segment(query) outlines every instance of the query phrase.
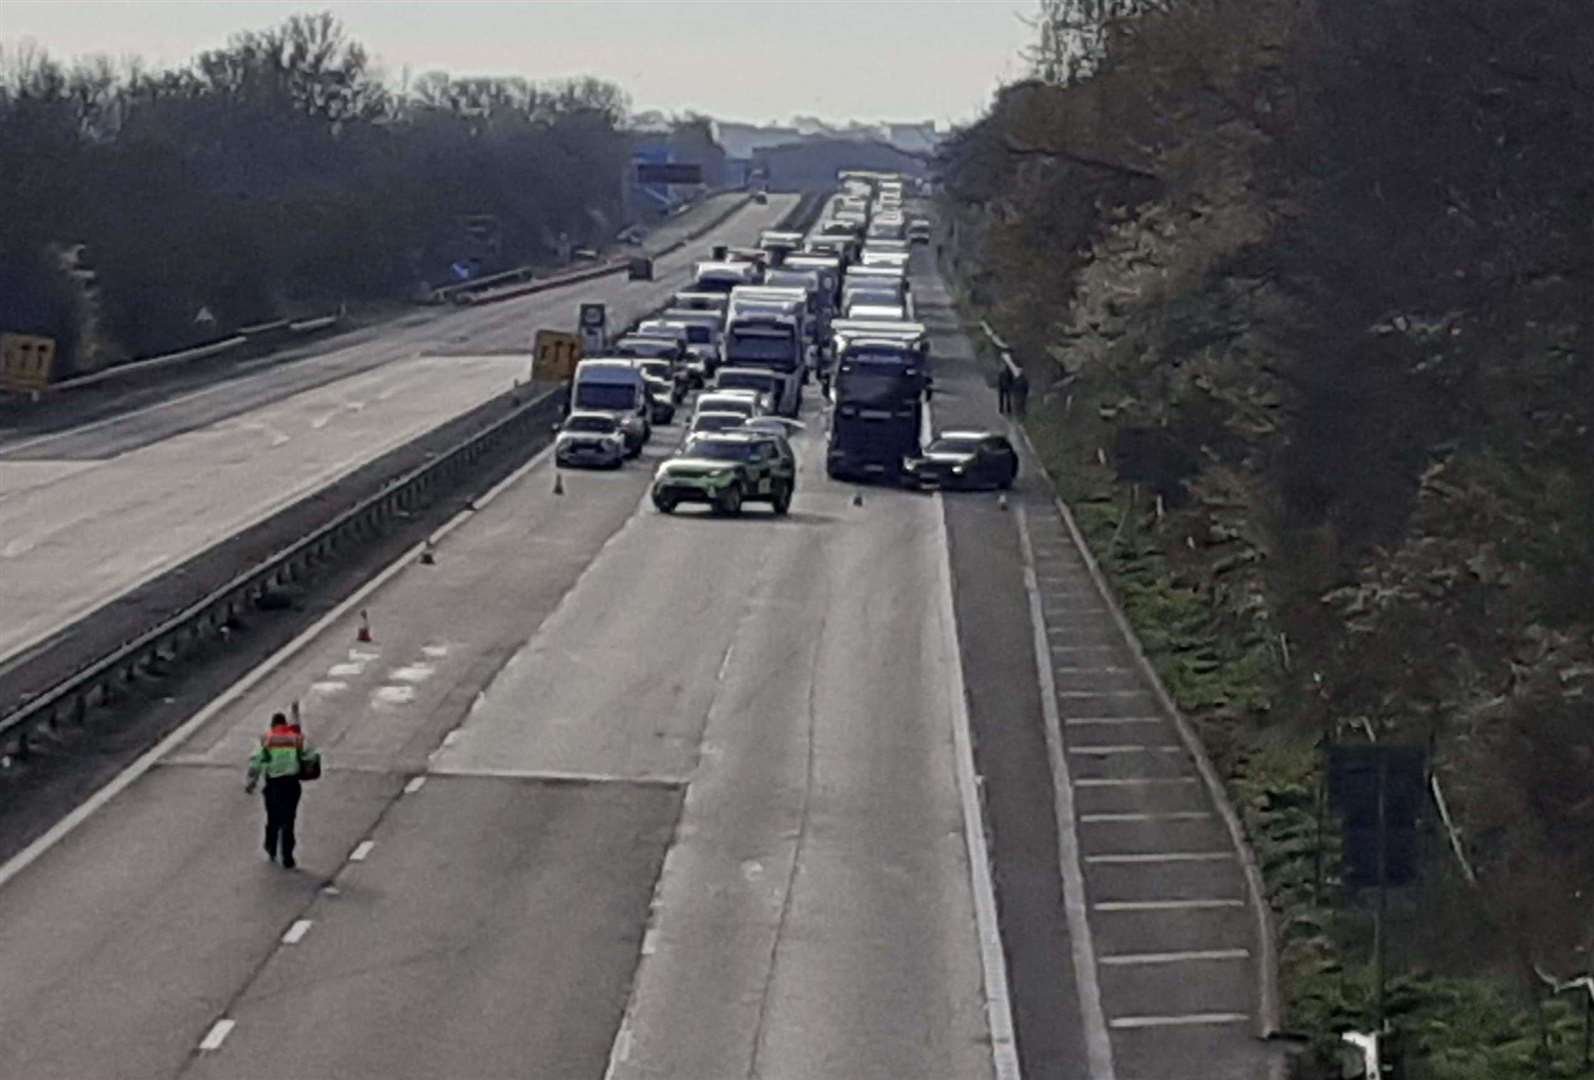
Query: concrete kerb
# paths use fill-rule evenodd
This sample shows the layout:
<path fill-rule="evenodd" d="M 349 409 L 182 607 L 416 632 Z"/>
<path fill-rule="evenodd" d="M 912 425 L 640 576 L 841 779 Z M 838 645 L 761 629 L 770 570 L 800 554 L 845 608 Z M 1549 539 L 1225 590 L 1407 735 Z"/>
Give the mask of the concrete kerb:
<path fill-rule="evenodd" d="M 1147 679 L 1160 706 L 1170 718 L 1228 832 L 1241 863 L 1255 923 L 1257 942 L 1258 1038 L 1266 1040 L 1281 1032 L 1281 1019 L 1277 955 L 1274 920 L 1260 872 L 1243 827 L 1228 798 L 1220 777 L 1188 720 L 1171 697 L 1123 611 L 1115 593 L 1096 560 L 1066 503 L 1055 493 L 1058 487 L 1022 425 L 1013 425 L 1054 494 L 1052 500 L 1076 548 L 1080 553 L 1095 587 L 1103 599 L 1119 631 L 1128 644 L 1138 668 Z"/>

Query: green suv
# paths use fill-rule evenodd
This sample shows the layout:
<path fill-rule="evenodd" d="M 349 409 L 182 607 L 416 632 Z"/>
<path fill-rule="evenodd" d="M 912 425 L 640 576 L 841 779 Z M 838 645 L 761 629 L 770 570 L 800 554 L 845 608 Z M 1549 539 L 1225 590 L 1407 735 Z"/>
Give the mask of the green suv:
<path fill-rule="evenodd" d="M 768 502 L 777 516 L 787 513 L 796 486 L 796 462 L 787 440 L 774 433 L 729 431 L 692 437 L 675 456 L 660 465 L 653 482 L 652 499 L 659 511 L 670 514 L 680 502 L 705 502 L 719 513 L 737 515 L 745 502 Z"/>

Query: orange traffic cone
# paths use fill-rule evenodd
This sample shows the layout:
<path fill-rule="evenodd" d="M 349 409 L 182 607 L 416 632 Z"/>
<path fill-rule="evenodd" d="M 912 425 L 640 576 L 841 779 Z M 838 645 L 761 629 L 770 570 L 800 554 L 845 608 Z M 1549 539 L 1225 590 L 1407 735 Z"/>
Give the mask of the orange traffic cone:
<path fill-rule="evenodd" d="M 360 626 L 357 633 L 357 641 L 361 643 L 370 643 L 374 640 L 372 635 L 368 613 L 363 609 L 360 614 Z"/>

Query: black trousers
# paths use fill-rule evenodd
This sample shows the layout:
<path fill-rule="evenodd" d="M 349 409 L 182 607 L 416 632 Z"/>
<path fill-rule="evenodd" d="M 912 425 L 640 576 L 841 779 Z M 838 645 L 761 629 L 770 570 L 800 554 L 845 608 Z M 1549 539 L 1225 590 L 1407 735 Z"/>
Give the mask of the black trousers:
<path fill-rule="evenodd" d="M 292 858 L 296 842 L 294 826 L 298 806 L 302 792 L 302 782 L 296 777 L 266 778 L 263 789 L 266 817 L 264 845 L 267 854 L 275 857 L 279 850 L 284 859 Z"/>

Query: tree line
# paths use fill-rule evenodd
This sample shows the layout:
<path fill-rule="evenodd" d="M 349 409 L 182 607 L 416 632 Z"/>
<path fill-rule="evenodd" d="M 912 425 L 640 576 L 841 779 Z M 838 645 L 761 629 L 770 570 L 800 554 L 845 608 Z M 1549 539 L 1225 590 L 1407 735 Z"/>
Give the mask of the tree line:
<path fill-rule="evenodd" d="M 1003 89 L 986 115 L 951 139 L 940 161 L 959 277 L 973 304 L 996 323 L 1048 395 L 1036 423 L 1064 485 L 1125 570 L 1125 597 L 1153 622 L 1175 611 L 1186 622 L 1154 632 L 1165 671 L 1243 793 L 1259 791 L 1263 766 L 1280 769 L 1250 820 L 1261 840 L 1293 799 L 1311 804 L 1322 774 L 1311 748 L 1328 739 L 1379 739 L 1430 746 L 1480 885 L 1466 891 L 1495 933 L 1467 939 L 1448 911 L 1429 911 L 1424 964 L 1509 986 L 1513 1001 L 1545 1004 L 1544 975 L 1565 978 L 1594 968 L 1594 847 L 1576 838 L 1594 836 L 1594 117 L 1594 6 L 1546 0 L 1042 0 L 1030 79 Z M 1341 940 L 1304 917 L 1306 888 L 1287 874 L 1302 838 L 1281 833 L 1270 850 L 1296 1023 L 1361 1023 Z M 1512 1007 L 1468 1019 L 1454 999 L 1448 1026 L 1421 1029 L 1422 1077 L 1562 1075 L 1544 1030 L 1515 1031 Z M 1412 1025 L 1439 1024 L 1435 998 L 1413 1012 Z"/>
<path fill-rule="evenodd" d="M 394 86 L 375 71 L 365 50 L 330 14 L 294 16 L 277 27 L 236 34 L 226 45 L 167 71 L 94 59 L 64 64 L 26 45 L 0 55 L 0 329 L 55 336 L 69 371 L 178 348 L 243 325 L 350 301 L 410 296 L 422 283 L 439 283 L 461 257 L 508 264 L 548 258 L 561 241 L 583 243 L 604 237 L 620 224 L 628 99 L 617 86 L 591 78 L 541 84 L 522 79 L 457 78 L 436 71 Z M 215 320 L 195 322 L 201 308 Z"/>

